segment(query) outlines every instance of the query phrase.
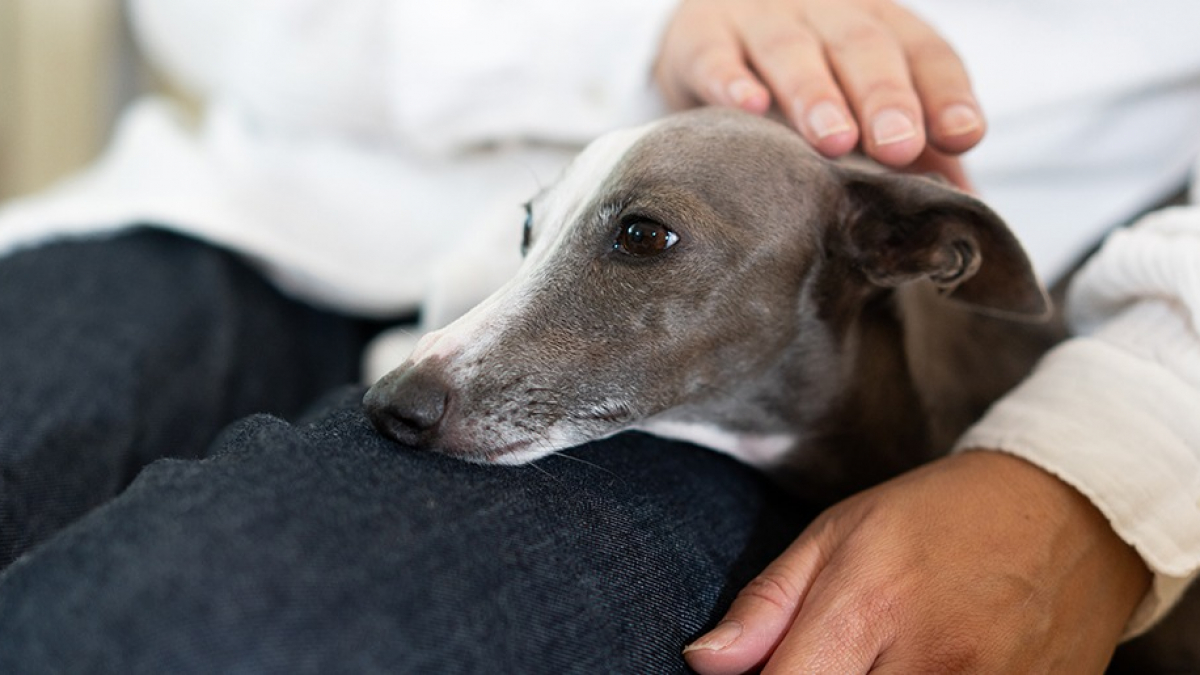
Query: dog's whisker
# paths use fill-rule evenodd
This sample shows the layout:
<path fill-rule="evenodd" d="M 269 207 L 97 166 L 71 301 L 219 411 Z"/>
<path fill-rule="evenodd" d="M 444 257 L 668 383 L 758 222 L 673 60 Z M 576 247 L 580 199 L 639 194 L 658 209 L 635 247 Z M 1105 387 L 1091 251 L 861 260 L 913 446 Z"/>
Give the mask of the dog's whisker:
<path fill-rule="evenodd" d="M 619 480 L 623 480 L 623 478 L 608 468 L 591 461 L 580 458 L 569 454 L 569 451 L 561 451 L 552 455 L 579 463 L 607 474 Z"/>
<path fill-rule="evenodd" d="M 546 477 L 558 483 L 562 484 L 563 482 L 561 478 L 553 474 L 538 462 L 535 461 L 524 465 L 526 467 L 532 469 Z"/>
<path fill-rule="evenodd" d="M 533 163 L 527 160 L 521 162 L 521 164 L 532 180 L 536 188 L 535 192 L 538 193 L 545 191 L 546 186 Z"/>

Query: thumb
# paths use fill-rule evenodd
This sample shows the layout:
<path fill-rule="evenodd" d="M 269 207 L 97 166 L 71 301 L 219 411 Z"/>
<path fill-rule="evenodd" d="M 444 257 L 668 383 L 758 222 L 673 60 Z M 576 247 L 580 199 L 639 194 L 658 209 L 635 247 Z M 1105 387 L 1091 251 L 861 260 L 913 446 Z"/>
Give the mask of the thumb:
<path fill-rule="evenodd" d="M 739 592 L 725 616 L 715 628 L 685 648 L 683 654 L 689 666 L 702 675 L 720 675 L 746 672 L 763 665 L 788 632 L 813 580 L 828 560 L 821 544 L 823 530 L 811 526 L 791 546 Z"/>

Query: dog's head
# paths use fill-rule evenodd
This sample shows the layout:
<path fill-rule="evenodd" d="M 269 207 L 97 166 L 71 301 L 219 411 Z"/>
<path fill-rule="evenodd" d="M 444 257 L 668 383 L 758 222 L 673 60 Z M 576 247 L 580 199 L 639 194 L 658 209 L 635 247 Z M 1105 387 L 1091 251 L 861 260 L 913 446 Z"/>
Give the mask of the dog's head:
<path fill-rule="evenodd" d="M 623 430 L 680 407 L 719 406 L 722 399 L 747 394 L 741 384 L 777 367 L 781 359 L 811 359 L 815 373 L 833 368 L 838 333 L 868 298 L 914 280 L 932 280 L 951 297 L 982 311 L 1004 315 L 1039 315 L 1047 312 L 1046 298 L 1016 240 L 990 210 L 973 198 L 930 180 L 844 166 L 819 157 L 793 132 L 779 124 L 740 113 L 706 109 L 605 136 L 588 147 L 554 185 L 532 199 L 524 234 L 525 262 L 511 282 L 453 324 L 424 338 L 408 361 L 377 382 L 364 401 L 379 431 L 401 442 L 476 461 L 516 464 Z"/>

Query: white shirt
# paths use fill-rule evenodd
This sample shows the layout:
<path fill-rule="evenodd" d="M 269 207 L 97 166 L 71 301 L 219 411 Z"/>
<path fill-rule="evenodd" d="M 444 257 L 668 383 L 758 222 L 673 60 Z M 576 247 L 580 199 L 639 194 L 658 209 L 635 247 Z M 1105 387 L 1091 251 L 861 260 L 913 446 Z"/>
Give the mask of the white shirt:
<path fill-rule="evenodd" d="M 554 178 L 582 144 L 605 131 L 654 118 L 664 111 L 651 88 L 649 68 L 674 0 L 608 0 L 566 4 L 555 0 L 523 0 L 499 3 L 478 0 L 132 0 L 134 25 L 152 60 L 208 102 L 197 130 L 166 102 L 148 98 L 125 112 L 110 148 L 92 170 L 47 193 L 7 205 L 0 213 L 0 252 L 65 235 L 120 230 L 136 222 L 157 224 L 229 247 L 255 258 L 283 290 L 316 304 L 361 314 L 388 316 L 415 310 L 433 289 L 436 277 L 480 231 L 495 230 L 495 220 L 512 221 L 512 245 L 501 250 L 512 266 L 518 261 L 522 203 Z"/>

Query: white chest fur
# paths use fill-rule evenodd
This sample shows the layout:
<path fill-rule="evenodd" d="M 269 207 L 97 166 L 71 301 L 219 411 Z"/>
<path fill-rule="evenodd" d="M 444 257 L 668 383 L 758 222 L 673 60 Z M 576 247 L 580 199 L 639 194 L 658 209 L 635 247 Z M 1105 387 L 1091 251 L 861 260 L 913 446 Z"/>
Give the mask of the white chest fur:
<path fill-rule="evenodd" d="M 769 468 L 777 465 L 787 453 L 795 447 L 798 438 L 791 434 L 748 434 L 732 432 L 710 424 L 686 422 L 671 420 L 647 420 L 636 429 L 659 436 L 688 442 L 722 452 L 750 465 L 760 468 Z"/>

